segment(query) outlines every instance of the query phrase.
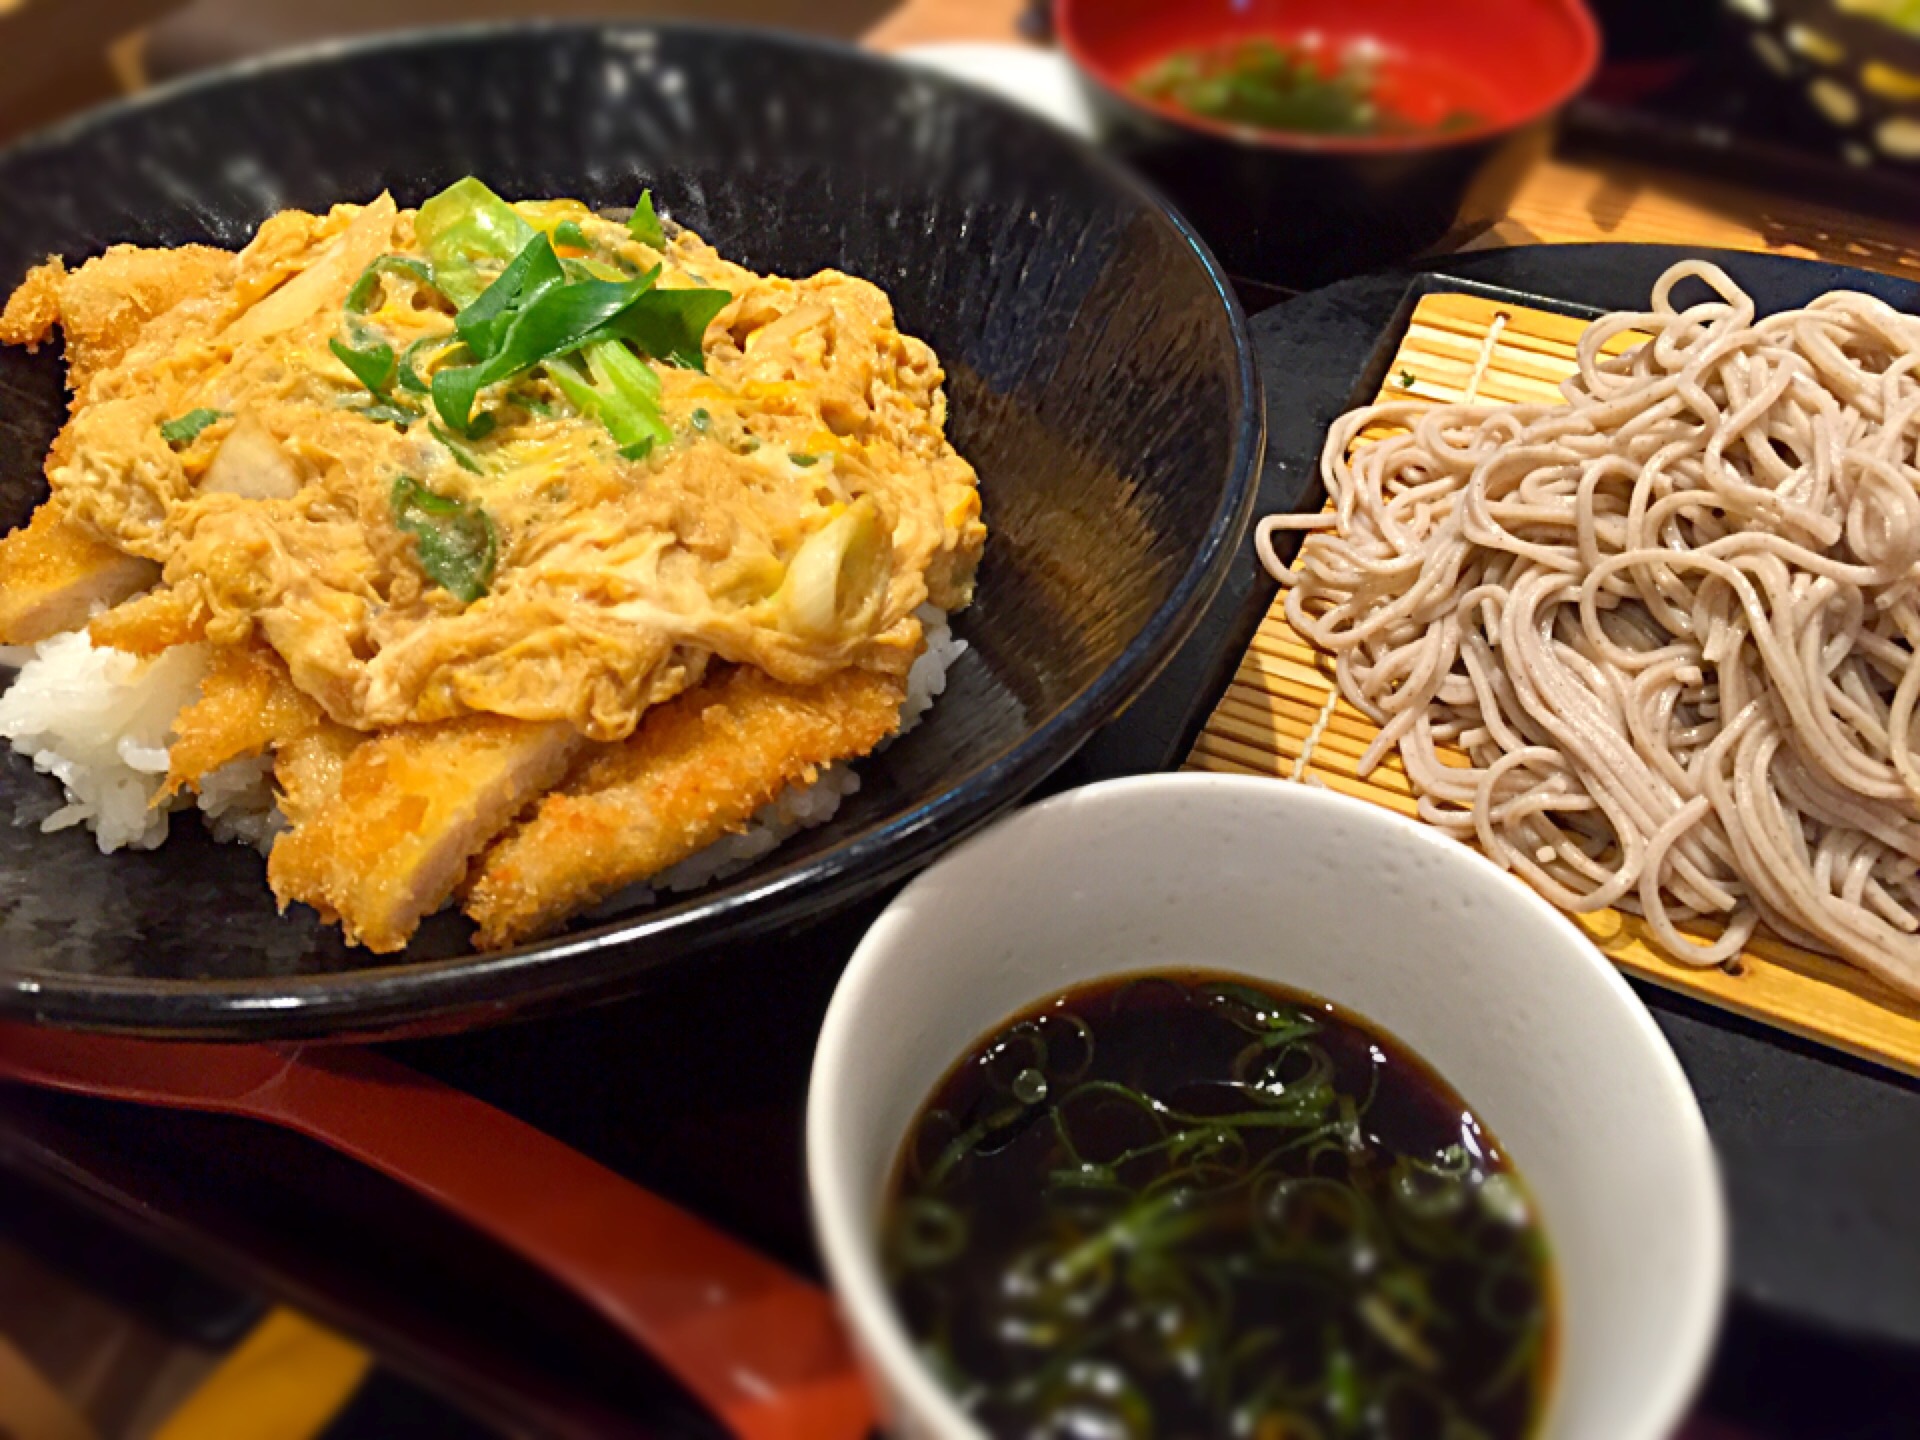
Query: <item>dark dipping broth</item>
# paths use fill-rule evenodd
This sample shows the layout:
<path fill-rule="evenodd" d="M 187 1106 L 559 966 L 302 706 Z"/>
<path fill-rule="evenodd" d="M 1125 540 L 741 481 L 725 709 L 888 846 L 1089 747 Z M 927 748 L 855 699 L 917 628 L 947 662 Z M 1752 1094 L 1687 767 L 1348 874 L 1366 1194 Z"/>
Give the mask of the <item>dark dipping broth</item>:
<path fill-rule="evenodd" d="M 918 1116 L 897 1167 L 885 1220 L 884 1264 L 897 1305 L 924 1358 L 977 1421 L 995 1435 L 1104 1440 L 1145 1436 L 1317 1440 L 1351 1437 L 1500 1440 L 1534 1433 L 1548 1385 L 1553 1324 L 1547 1248 L 1518 1175 L 1455 1090 L 1396 1040 L 1321 999 L 1223 976 L 1171 971 L 1073 990 L 1017 1017 L 960 1061 Z"/>

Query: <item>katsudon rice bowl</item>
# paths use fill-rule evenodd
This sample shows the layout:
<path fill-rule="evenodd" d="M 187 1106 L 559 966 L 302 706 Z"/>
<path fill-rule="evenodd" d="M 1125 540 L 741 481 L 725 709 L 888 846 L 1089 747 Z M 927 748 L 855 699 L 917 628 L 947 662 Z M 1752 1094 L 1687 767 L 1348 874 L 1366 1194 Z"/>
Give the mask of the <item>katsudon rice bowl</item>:
<path fill-rule="evenodd" d="M 197 807 L 213 836 L 261 848 L 278 905 L 307 904 L 369 951 L 398 952 L 424 918 L 453 903 L 474 920 L 483 949 L 530 940 L 609 900 L 701 885 L 755 860 L 798 829 L 824 822 L 859 784 L 854 763 L 919 721 L 961 649 L 947 618 L 969 603 L 985 536 L 976 473 L 947 440 L 942 364 L 926 343 L 899 331 L 886 293 L 835 270 L 794 280 L 745 270 L 638 198 L 631 213 L 598 212 L 570 199 L 505 200 L 469 177 L 410 211 L 390 198 L 271 216 L 238 253 L 197 245 L 46 259 L 5 304 L 0 343 L 64 346 L 72 410 L 45 463 L 50 496 L 0 547 L 0 651 L 19 672 L 0 700 L 0 734 L 50 776 L 42 828 L 88 827 L 103 852 L 162 845 L 172 812 Z"/>

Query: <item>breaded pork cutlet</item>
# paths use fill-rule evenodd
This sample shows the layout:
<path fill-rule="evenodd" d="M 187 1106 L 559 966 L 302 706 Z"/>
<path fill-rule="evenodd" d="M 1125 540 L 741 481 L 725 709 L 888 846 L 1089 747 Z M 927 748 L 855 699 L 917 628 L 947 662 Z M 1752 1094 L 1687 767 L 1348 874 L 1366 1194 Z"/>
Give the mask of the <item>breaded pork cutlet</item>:
<path fill-rule="evenodd" d="M 268 849 L 268 880 L 282 907 L 307 903 L 369 950 L 399 951 L 424 917 L 459 896 L 493 947 L 551 932 L 582 907 L 756 824 L 784 825 L 764 807 L 897 732 L 908 678 L 940 617 L 969 604 L 984 539 L 977 475 L 948 439 L 943 367 L 874 283 L 830 270 L 798 279 L 754 273 L 639 201 L 629 219 L 568 199 L 505 200 L 471 177 L 406 210 L 391 197 L 269 216 L 242 250 L 115 248 L 81 265 L 53 258 L 29 273 L 0 314 L 0 344 L 64 343 L 73 403 L 45 462 L 50 499 L 0 546 L 0 642 L 36 646 L 0 726 L 45 769 L 88 779 L 61 815 L 86 821 L 107 848 L 161 842 L 168 811 L 198 798 L 221 832 Z M 117 708 L 148 719 L 136 749 L 84 745 L 88 726 Z M 820 819 L 832 790 L 796 810 Z"/>
<path fill-rule="evenodd" d="M 56 257 L 31 272 L 0 312 L 0 343 L 36 347 L 50 340 L 57 327 L 63 337 L 74 409 L 83 407 L 91 380 L 120 362 L 150 322 L 189 300 L 209 295 L 230 279 L 235 261 L 231 253 L 197 246 L 155 251 L 120 245 L 71 272 Z M 29 645 L 82 624 L 95 608 L 113 605 L 154 585 L 161 578 L 158 564 L 121 551 L 69 517 L 58 501 L 47 501 L 35 512 L 30 524 L 0 540 L 0 644 Z M 46 463 L 49 475 L 70 457 L 71 424 L 56 438 Z"/>
<path fill-rule="evenodd" d="M 353 748 L 341 769 L 337 793 L 276 842 L 269 858 L 268 879 L 283 906 L 300 900 L 340 923 L 348 940 L 381 954 L 400 950 L 422 919 L 442 907 L 465 874 L 469 860 L 537 796 L 558 781 L 582 741 L 567 725 L 481 716 L 385 732 Z"/>
<path fill-rule="evenodd" d="M 538 806 L 530 819 L 484 855 L 464 908 L 480 925 L 480 944 L 490 948 L 516 943 L 556 927 L 570 914 L 659 871 L 745 826 L 754 813 L 791 786 L 811 783 L 822 766 L 865 755 L 897 729 L 905 690 L 903 678 L 859 670 L 846 670 L 815 686 L 786 686 L 749 667 L 740 667 L 649 712 L 633 739 L 595 752 Z"/>

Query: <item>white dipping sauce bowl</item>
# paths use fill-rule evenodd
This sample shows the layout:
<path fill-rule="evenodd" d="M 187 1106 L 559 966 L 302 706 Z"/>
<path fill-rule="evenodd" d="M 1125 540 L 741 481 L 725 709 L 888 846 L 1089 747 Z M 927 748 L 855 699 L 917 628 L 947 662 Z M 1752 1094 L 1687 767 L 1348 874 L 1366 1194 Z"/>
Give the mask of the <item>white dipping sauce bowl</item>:
<path fill-rule="evenodd" d="M 950 853 L 907 887 L 867 932 L 834 994 L 814 1059 L 807 1113 L 807 1157 L 815 1223 L 826 1264 L 893 1434 L 953 1440 L 982 1434 L 922 1364 L 887 1292 L 878 1244 L 885 1193 L 909 1125 L 951 1067 L 1006 1019 L 1061 990 L 1128 972 L 1182 967 L 1234 972 L 1329 998 L 1398 1037 L 1446 1077 L 1501 1141 L 1534 1196 L 1552 1256 L 1560 1327 L 1545 1436 L 1553 1440 L 1665 1440 L 1683 1417 L 1709 1355 L 1720 1316 L 1726 1264 L 1725 1213 L 1709 1137 L 1683 1072 L 1650 1015 L 1598 949 L 1548 903 L 1465 845 L 1410 820 L 1325 790 L 1261 779 L 1160 774 L 1068 792 L 1009 817 Z"/>

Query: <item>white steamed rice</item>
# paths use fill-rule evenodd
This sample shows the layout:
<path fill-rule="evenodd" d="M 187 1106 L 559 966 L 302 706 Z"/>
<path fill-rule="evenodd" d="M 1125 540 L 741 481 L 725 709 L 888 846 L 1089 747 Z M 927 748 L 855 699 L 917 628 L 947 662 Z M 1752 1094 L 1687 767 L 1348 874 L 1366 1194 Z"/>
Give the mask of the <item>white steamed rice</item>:
<path fill-rule="evenodd" d="M 150 661 L 92 646 L 84 629 L 48 639 L 35 647 L 0 647 L 0 665 L 17 665 L 20 671 L 0 699 L 0 736 L 64 786 L 65 803 L 48 815 L 19 817 L 49 832 L 85 823 L 104 854 L 123 848 L 154 849 L 167 838 L 169 811 L 197 804 L 216 840 L 252 844 L 264 852 L 286 825 L 271 788 L 271 760 L 264 756 L 238 760 L 205 776 L 199 790 L 156 805 L 168 766 L 167 748 L 174 716 L 196 698 L 208 662 L 204 646 L 179 646 Z M 812 785 L 789 790 L 755 814 L 746 827 L 652 878 L 654 890 L 692 890 L 743 869 L 800 830 L 826 823 L 859 787 L 859 776 L 849 765 L 825 767 Z M 945 612 L 928 605 L 919 610 L 928 643 L 909 673 L 900 734 L 914 728 L 945 689 L 947 671 L 967 646 L 953 637 Z M 634 890 L 615 898 L 622 907 L 635 903 Z"/>

